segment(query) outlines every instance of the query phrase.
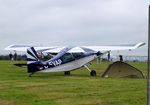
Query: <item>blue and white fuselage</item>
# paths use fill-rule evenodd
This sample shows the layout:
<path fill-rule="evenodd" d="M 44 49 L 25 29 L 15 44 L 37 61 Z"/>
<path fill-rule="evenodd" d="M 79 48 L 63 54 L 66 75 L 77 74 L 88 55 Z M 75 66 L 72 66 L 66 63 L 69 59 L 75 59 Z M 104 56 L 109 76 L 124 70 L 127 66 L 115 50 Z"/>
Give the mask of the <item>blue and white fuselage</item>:
<path fill-rule="evenodd" d="M 75 59 L 69 62 L 63 63 L 61 59 L 56 59 L 58 60 L 48 62 L 47 65 L 48 66 L 45 66 L 43 70 L 38 72 L 59 72 L 70 71 L 76 69 L 77 69 L 83 66 L 89 62 L 93 60 L 97 57 L 96 54 L 89 54 L 91 55 L 87 55 L 79 59 Z"/>
<path fill-rule="evenodd" d="M 97 59 L 97 55 L 101 53 L 95 53 L 91 52 L 85 53 L 87 52 L 83 53 L 84 52 L 78 53 L 69 53 L 67 52 L 71 49 L 69 48 L 65 48 L 60 52 L 56 55 L 50 59 L 44 62 L 40 61 L 36 52 L 33 47 L 32 47 L 27 50 L 27 58 L 28 68 L 28 72 L 56 72 L 60 72 L 69 71 L 79 68 L 83 66 L 89 62 L 95 59 L 96 57 Z"/>

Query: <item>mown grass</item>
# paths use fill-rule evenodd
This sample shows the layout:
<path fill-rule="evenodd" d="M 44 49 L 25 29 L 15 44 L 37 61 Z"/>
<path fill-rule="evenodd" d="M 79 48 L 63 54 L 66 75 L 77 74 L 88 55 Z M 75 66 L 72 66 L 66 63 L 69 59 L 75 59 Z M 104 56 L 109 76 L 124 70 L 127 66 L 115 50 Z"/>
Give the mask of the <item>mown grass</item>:
<path fill-rule="evenodd" d="M 109 63 L 107 62 L 103 62 L 97 65 L 95 61 L 89 66 L 93 69 L 96 69 L 98 74 L 97 77 L 93 77 L 89 76 L 89 72 L 86 69 L 82 68 L 78 70 L 74 71 L 71 72 L 71 76 L 66 76 L 65 77 L 63 73 L 37 73 L 33 75 L 34 76 L 30 78 L 26 72 L 26 68 L 22 68 L 16 67 L 12 64 L 19 62 L 17 61 L 0 61 L 0 105 L 145 105 L 146 100 L 146 80 L 144 79 L 139 79 L 117 78 L 102 78 L 101 79 L 100 74 L 105 70 Z M 130 64 L 138 68 L 145 74 L 146 72 L 146 63 L 144 63 L 130 62 Z"/>

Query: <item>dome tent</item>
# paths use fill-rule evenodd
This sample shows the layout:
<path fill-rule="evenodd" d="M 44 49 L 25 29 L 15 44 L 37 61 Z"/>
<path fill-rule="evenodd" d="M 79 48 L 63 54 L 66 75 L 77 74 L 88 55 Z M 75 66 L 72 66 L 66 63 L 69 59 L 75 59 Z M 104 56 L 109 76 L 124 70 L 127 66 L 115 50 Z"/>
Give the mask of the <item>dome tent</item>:
<path fill-rule="evenodd" d="M 105 72 L 102 74 L 102 77 L 115 77 L 119 78 L 122 77 L 137 78 L 144 78 L 144 77 L 141 71 L 134 67 L 124 62 L 118 61 L 116 62 L 115 62 L 109 65 Z"/>

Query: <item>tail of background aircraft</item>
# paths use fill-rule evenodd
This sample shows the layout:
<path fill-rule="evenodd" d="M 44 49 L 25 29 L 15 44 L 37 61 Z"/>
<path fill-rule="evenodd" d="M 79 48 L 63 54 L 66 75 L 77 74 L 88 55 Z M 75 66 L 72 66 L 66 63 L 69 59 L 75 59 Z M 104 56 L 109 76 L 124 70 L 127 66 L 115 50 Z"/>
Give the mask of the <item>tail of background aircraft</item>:
<path fill-rule="evenodd" d="M 28 73 L 33 73 L 37 71 L 40 71 L 40 68 L 38 67 L 42 66 L 42 63 L 39 59 L 38 55 L 33 47 L 31 47 L 27 49 L 27 54 L 26 52 L 27 60 Z"/>

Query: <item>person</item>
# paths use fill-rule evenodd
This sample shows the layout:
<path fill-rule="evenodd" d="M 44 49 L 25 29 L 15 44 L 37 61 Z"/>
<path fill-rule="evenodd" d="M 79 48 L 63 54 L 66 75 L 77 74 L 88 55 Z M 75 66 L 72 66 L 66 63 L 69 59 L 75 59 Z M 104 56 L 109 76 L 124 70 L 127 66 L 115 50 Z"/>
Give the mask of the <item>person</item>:
<path fill-rule="evenodd" d="M 13 56 L 11 52 L 9 55 L 10 60 L 13 60 Z"/>
<path fill-rule="evenodd" d="M 110 52 L 108 52 L 107 58 L 108 56 L 108 61 L 110 61 Z"/>
<path fill-rule="evenodd" d="M 119 55 L 120 61 L 123 62 L 123 56 L 121 55 Z"/>
<path fill-rule="evenodd" d="M 17 58 L 17 53 L 15 51 L 14 56 L 14 60 L 18 59 Z"/>

